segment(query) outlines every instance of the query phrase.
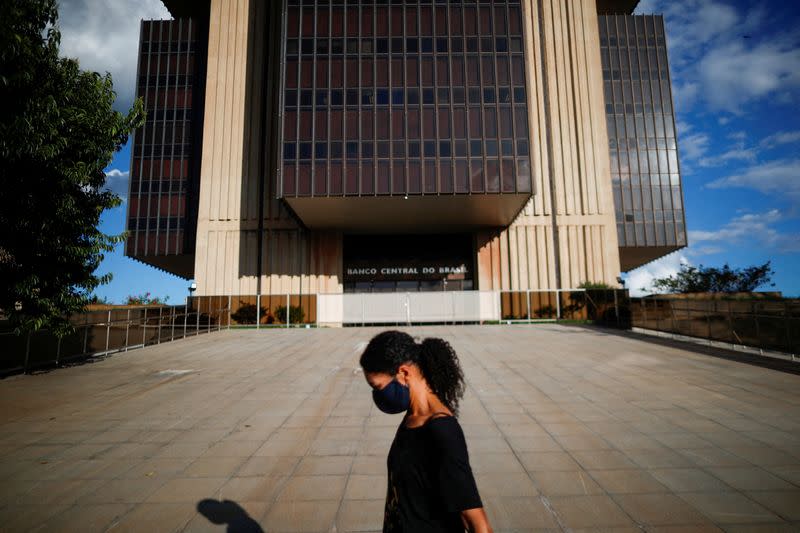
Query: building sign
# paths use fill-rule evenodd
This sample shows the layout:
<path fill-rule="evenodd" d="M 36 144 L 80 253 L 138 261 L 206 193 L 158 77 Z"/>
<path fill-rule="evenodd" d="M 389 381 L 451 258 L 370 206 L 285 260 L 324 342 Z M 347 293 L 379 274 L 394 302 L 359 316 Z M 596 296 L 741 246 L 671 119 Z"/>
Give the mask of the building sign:
<path fill-rule="evenodd" d="M 416 281 L 473 280 L 472 245 L 472 235 L 451 234 L 446 235 L 349 235 L 344 238 L 343 276 L 345 282 Z"/>
<path fill-rule="evenodd" d="M 430 280 L 453 279 L 471 279 L 471 272 L 466 264 L 434 264 L 406 265 L 388 264 L 384 266 L 370 265 L 353 265 L 345 267 L 344 276 L 345 281 L 395 280 Z"/>

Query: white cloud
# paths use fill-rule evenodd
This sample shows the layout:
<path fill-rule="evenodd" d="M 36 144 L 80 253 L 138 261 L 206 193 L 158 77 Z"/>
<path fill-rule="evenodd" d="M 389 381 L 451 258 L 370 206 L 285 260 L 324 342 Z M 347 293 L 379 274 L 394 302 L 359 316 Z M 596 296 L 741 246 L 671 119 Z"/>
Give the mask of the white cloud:
<path fill-rule="evenodd" d="M 762 148 L 769 149 L 774 148 L 780 145 L 800 143 L 800 131 L 787 131 L 783 132 L 779 132 L 764 138 L 759 144 Z"/>
<path fill-rule="evenodd" d="M 688 160 L 699 160 L 707 153 L 710 141 L 710 137 L 704 133 L 696 133 L 687 136 L 680 140 L 680 148 L 682 157 Z"/>
<path fill-rule="evenodd" d="M 623 276 L 626 281 L 626 287 L 629 288 L 631 296 L 637 297 L 652 293 L 652 280 L 673 276 L 679 271 L 682 264 L 691 264 L 684 253 L 680 252 L 675 252 L 650 263 L 649 263 L 630 272 Z"/>
<path fill-rule="evenodd" d="M 729 150 L 718 155 L 701 158 L 698 162 L 699 166 L 704 167 L 714 167 L 724 165 L 734 161 L 755 161 L 757 156 L 757 152 L 755 149 L 745 147 L 744 143 L 737 143 L 737 145 Z"/>
<path fill-rule="evenodd" d="M 778 92 L 800 87 L 800 50 L 795 43 L 783 42 L 764 42 L 748 48 L 741 42 L 731 42 L 712 49 L 701 59 L 696 70 L 705 89 L 704 94 L 705 99 L 715 110 L 725 110 L 739 115 L 745 104 Z"/>
<path fill-rule="evenodd" d="M 679 112 L 686 112 L 696 104 L 703 104 L 708 109 L 740 116 L 748 103 L 769 98 L 786 103 L 796 103 L 796 92 L 800 85 L 800 48 L 797 34 L 783 34 L 763 30 L 768 13 L 767 8 L 761 5 L 739 9 L 730 3 L 718 0 L 647 0 L 640 3 L 636 13 L 663 13 L 665 17 L 676 107 Z M 721 117 L 721 123 L 727 122 L 729 118 Z"/>
<path fill-rule="evenodd" d="M 129 171 L 122 171 L 118 169 L 110 169 L 106 174 L 106 188 L 122 197 L 124 201 L 128 193 L 128 183 Z"/>
<path fill-rule="evenodd" d="M 114 82 L 114 88 L 118 96 L 114 107 L 122 112 L 130 108 L 135 92 L 138 44 L 141 19 L 170 19 L 170 15 L 160 0 L 60 0 L 59 5 L 59 24 L 62 34 L 61 52 L 63 56 L 77 58 L 83 69 L 96 71 L 102 74 L 110 72 Z"/>
<path fill-rule="evenodd" d="M 708 184 L 707 187 L 714 189 L 741 187 L 754 189 L 767 194 L 776 194 L 793 201 L 796 206 L 800 199 L 800 159 L 780 159 L 757 164 L 748 167 L 741 173 L 717 179 Z"/>
<path fill-rule="evenodd" d="M 734 218 L 716 230 L 694 230 L 688 232 L 688 241 L 694 245 L 709 246 L 720 251 L 725 245 L 734 246 L 747 245 L 753 247 L 762 247 L 774 249 L 784 252 L 795 252 L 800 251 L 800 235 L 784 233 L 773 227 L 784 218 L 780 211 L 775 208 L 761 213 L 747 213 Z"/>

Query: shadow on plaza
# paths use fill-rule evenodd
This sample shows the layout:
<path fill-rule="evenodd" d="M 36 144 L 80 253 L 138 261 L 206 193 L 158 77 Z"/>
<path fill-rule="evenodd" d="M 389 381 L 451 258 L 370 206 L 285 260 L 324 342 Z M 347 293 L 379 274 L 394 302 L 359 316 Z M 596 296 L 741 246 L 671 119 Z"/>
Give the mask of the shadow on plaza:
<path fill-rule="evenodd" d="M 720 346 L 714 346 L 690 341 L 652 335 L 626 330 L 621 330 L 590 325 L 570 324 L 569 327 L 575 327 L 583 329 L 587 329 L 599 334 L 630 338 L 650 343 L 717 358 L 730 360 L 759 367 L 800 375 L 800 364 L 787 359 L 733 350 Z"/>
<path fill-rule="evenodd" d="M 228 500 L 204 499 L 197 503 L 197 511 L 214 524 L 219 525 L 227 524 L 227 533 L 263 533 L 261 526 L 239 505 L 235 502 Z"/>

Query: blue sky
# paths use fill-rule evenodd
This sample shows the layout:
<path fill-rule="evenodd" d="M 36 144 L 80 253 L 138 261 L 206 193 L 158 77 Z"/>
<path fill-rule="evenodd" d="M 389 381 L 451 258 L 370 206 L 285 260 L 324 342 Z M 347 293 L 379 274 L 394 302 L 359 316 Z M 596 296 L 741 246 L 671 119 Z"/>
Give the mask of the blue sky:
<path fill-rule="evenodd" d="M 627 286 L 637 293 L 654 278 L 675 273 L 682 262 L 712 266 L 746 266 L 773 260 L 775 289 L 793 296 L 800 295 L 800 82 L 800 11 L 795 2 L 751 2 L 727 0 L 642 0 L 636 13 L 665 14 L 677 117 L 689 247 L 627 274 Z M 139 19 L 169 17 L 159 0 L 62 0 L 61 9 L 64 54 L 80 58 L 83 67 L 112 73 L 119 96 L 118 109 L 125 109 L 133 99 Z M 96 292 L 116 303 L 128 295 L 145 292 L 170 297 L 170 302 L 179 302 L 186 296 L 188 282 L 123 256 L 121 246 L 104 260 L 100 271 L 114 273 L 113 281 Z M 128 146 L 115 156 L 108 170 L 110 188 L 126 195 L 130 152 Z M 114 235 L 124 229 L 126 204 L 102 215 L 101 229 Z"/>

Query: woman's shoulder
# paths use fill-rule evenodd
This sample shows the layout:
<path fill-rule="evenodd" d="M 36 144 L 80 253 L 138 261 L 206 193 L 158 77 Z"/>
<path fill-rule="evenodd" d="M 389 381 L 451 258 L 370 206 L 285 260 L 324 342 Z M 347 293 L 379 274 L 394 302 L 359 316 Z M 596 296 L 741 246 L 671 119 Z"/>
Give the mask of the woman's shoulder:
<path fill-rule="evenodd" d="M 463 432 L 457 418 L 450 414 L 443 414 L 441 415 L 434 415 L 427 421 L 426 425 L 434 438 L 438 440 L 448 440 L 454 437 L 459 437 L 463 438 Z"/>

